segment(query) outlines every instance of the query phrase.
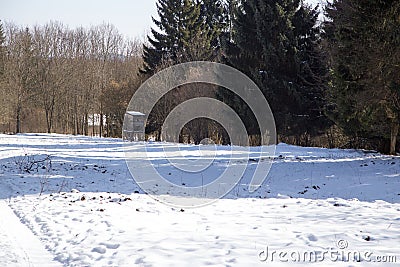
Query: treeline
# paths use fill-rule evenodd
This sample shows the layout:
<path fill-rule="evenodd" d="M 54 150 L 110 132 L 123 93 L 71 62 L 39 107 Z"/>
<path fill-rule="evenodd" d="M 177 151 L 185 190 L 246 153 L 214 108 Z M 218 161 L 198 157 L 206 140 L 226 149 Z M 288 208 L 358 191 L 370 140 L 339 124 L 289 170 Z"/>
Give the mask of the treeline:
<path fill-rule="evenodd" d="M 108 136 L 119 136 L 125 110 L 130 98 L 139 82 L 138 70 L 142 63 L 142 42 L 135 40 L 125 40 L 115 27 L 109 24 L 105 24 L 89 28 L 70 29 L 61 23 L 51 22 L 45 25 L 25 28 L 9 23 L 2 24 L 0 29 L 1 55 L 0 111 L 2 115 L 0 119 L 0 131 L 5 132 L 48 132 Z"/>
<path fill-rule="evenodd" d="M 321 14 L 321 7 L 313 7 L 301 0 L 157 0 L 158 17 L 144 45 L 137 41 L 125 41 L 111 25 L 103 25 L 87 29 L 71 30 L 58 23 L 26 29 L 6 23 L 1 37 L 2 113 L 3 129 L 9 122 L 18 131 L 40 131 L 89 134 L 91 119 L 96 114 L 105 126 L 96 133 L 105 136 L 120 136 L 124 111 L 130 98 L 141 83 L 159 70 L 178 63 L 201 60 L 220 62 L 238 68 L 256 82 L 270 104 L 275 117 L 279 141 L 300 145 L 374 149 L 392 154 L 396 152 L 400 112 L 400 0 L 334 0 L 324 6 Z M 242 100 L 225 89 L 203 84 L 192 84 L 175 89 L 160 100 L 151 112 L 145 131 L 160 140 L 161 124 L 173 108 L 187 99 L 201 96 L 214 97 L 226 103 L 236 111 L 245 124 L 253 145 L 259 144 L 259 129 L 251 110 Z M 229 138 L 221 125 L 211 120 L 201 118 L 191 121 L 182 129 L 180 141 L 197 143 L 208 137 L 219 143 L 229 143 Z"/>
<path fill-rule="evenodd" d="M 301 145 L 375 149 L 393 154 L 396 150 L 399 124 L 400 62 L 400 1 L 344 0 L 334 0 L 324 6 L 323 20 L 319 7 L 312 7 L 302 0 L 159 0 L 157 4 L 159 20 L 154 20 L 156 27 L 148 38 L 150 45 L 144 47 L 144 66 L 142 73 L 149 75 L 166 66 L 193 60 L 204 60 L 222 62 L 241 70 L 256 82 L 269 102 L 275 117 L 279 141 Z M 163 98 L 150 117 L 149 132 L 159 131 L 166 114 L 185 98 L 184 92 L 192 97 L 213 95 L 235 109 L 245 124 L 253 145 L 257 145 L 260 133 L 253 114 L 242 100 L 225 89 L 202 85 L 179 88 Z M 183 128 L 182 133 L 196 143 L 207 137 L 224 142 L 229 142 L 225 132 L 214 122 L 203 119 L 196 119 Z"/>

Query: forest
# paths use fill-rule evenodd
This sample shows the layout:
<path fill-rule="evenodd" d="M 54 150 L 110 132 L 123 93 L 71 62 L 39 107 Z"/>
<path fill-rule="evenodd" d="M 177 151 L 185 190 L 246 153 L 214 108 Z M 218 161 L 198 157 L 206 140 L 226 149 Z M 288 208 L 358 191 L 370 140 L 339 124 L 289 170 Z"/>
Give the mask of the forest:
<path fill-rule="evenodd" d="M 125 111 L 132 96 L 144 81 L 166 67 L 189 61 L 211 61 L 229 65 L 248 75 L 259 87 L 268 101 L 275 118 L 279 142 L 305 146 L 310 146 L 371 149 L 394 155 L 400 146 L 398 142 L 400 111 L 400 0 L 332 0 L 322 6 L 312 6 L 300 0 L 157 0 L 158 17 L 153 19 L 153 26 L 146 39 L 127 40 L 112 24 L 106 23 L 88 28 L 70 28 L 60 22 L 52 21 L 44 25 L 24 27 L 5 21 L 0 22 L 0 133 L 40 132 L 109 137 L 121 137 Z M 235 110 L 245 125 L 253 145 L 258 145 L 259 130 L 253 114 L 243 100 L 226 89 L 204 84 L 181 86 L 164 96 L 153 109 L 146 124 L 146 133 L 159 139 L 161 125 L 170 111 L 185 100 L 202 96 L 212 97 L 225 103 Z M 182 142 L 198 143 L 205 138 L 213 139 L 216 143 L 229 144 L 226 132 L 220 124 L 201 117 L 190 122 L 182 130 Z"/>

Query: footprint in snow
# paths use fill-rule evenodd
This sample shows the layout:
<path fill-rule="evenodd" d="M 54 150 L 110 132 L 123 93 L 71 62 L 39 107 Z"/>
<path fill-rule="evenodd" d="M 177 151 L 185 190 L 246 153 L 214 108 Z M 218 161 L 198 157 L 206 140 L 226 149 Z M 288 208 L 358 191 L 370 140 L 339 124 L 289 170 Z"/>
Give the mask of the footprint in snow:
<path fill-rule="evenodd" d="M 106 248 L 102 247 L 96 247 L 92 249 L 92 252 L 96 252 L 100 254 L 105 254 L 106 252 Z"/>
<path fill-rule="evenodd" d="M 145 262 L 144 261 L 145 257 L 140 257 L 136 259 L 134 263 L 135 264 L 139 265 L 140 264 L 144 264 Z"/>
<path fill-rule="evenodd" d="M 318 241 L 318 239 L 315 235 L 311 234 L 307 236 L 308 240 L 313 242 Z"/>
<path fill-rule="evenodd" d="M 118 249 L 120 246 L 120 244 L 116 244 L 106 243 L 103 242 L 99 244 L 103 246 L 104 246 L 108 249 Z"/>

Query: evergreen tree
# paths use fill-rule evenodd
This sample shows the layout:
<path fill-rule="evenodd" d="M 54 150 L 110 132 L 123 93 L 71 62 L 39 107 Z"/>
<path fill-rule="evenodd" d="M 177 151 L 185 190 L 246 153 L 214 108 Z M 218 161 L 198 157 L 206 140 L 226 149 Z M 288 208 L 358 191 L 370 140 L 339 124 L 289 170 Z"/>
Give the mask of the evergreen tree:
<path fill-rule="evenodd" d="M 232 2 L 230 8 L 231 27 L 229 40 L 226 40 L 224 47 L 225 63 L 239 69 L 240 70 L 252 78 L 252 70 L 259 68 L 261 56 L 261 45 L 255 40 L 256 32 L 256 24 L 254 18 L 254 13 L 248 1 L 243 1 L 242 3 L 238 4 Z M 240 97 L 225 89 L 221 88 L 217 93 L 217 97 L 235 109 L 245 125 L 249 135 L 260 135 L 255 117 L 248 106 L 242 101 Z"/>
<path fill-rule="evenodd" d="M 330 92 L 332 109 L 330 115 L 335 122 L 344 129 L 347 134 L 353 137 L 356 146 L 377 149 L 395 154 L 399 124 L 400 112 L 400 17 L 400 1 L 344 0 L 335 0 L 326 8 L 326 14 L 329 19 L 325 24 L 326 37 L 332 64 L 332 80 Z"/>
<path fill-rule="evenodd" d="M 299 141 L 304 137 L 317 134 L 328 125 L 328 120 L 323 114 L 324 99 L 323 95 L 325 87 L 324 77 L 327 71 L 320 47 L 320 28 L 317 24 L 318 13 L 317 8 L 310 8 L 299 1 L 279 0 L 248 0 L 242 2 L 237 12 L 234 24 L 233 42 L 228 46 L 227 57 L 227 62 L 243 71 L 257 83 L 268 100 L 275 117 L 279 135 L 283 137 L 288 136 L 295 136 L 299 144 L 307 144 L 307 140 Z M 240 112 L 242 118 L 255 118 L 249 115 L 250 111 L 240 100 L 228 93 L 224 93 L 221 98 Z M 248 132 L 256 133 L 255 121 L 247 119 Z"/>
<path fill-rule="evenodd" d="M 152 28 L 152 37 L 148 37 L 150 45 L 144 47 L 144 68 L 140 71 L 145 74 L 152 74 L 158 70 L 178 63 L 207 60 L 206 61 L 216 60 L 218 54 L 216 51 L 219 45 L 219 37 L 223 27 L 221 1 L 173 0 L 158 0 L 157 5 L 159 20 L 153 20 L 158 29 Z M 211 89 L 204 85 L 196 85 L 192 87 L 188 86 L 182 86 L 177 90 L 166 95 L 158 102 L 159 105 L 150 113 L 146 129 L 147 132 L 160 132 L 162 124 L 167 115 L 175 106 L 188 97 L 203 95 L 210 96 Z M 203 128 L 207 129 L 208 122 L 195 122 L 190 127 L 186 127 L 192 136 Z"/>
<path fill-rule="evenodd" d="M 200 7 L 200 20 L 205 24 L 206 24 L 212 48 L 216 50 L 221 47 L 221 38 L 224 38 L 225 33 L 228 31 L 228 19 L 226 10 L 226 6 L 222 0 L 199 0 L 198 3 Z"/>
<path fill-rule="evenodd" d="M 214 37 L 210 30 L 201 18 L 201 6 L 191 0 L 158 0 L 157 5 L 158 13 L 160 20 L 152 19 L 159 30 L 151 28 L 152 37 L 148 35 L 149 46 L 144 45 L 144 54 L 143 56 L 145 64 L 144 68 L 141 72 L 148 73 L 153 73 L 163 60 L 175 63 L 206 59 L 212 55 L 212 48 L 211 41 Z"/>

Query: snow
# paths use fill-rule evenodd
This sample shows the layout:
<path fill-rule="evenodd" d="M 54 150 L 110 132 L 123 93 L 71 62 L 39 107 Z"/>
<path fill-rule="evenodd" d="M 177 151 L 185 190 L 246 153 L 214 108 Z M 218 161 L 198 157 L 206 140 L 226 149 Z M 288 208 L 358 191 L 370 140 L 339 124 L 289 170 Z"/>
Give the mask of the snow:
<path fill-rule="evenodd" d="M 134 111 L 129 111 L 127 112 L 126 113 L 133 116 L 144 116 L 146 115 L 140 112 Z"/>
<path fill-rule="evenodd" d="M 270 159 L 258 154 L 258 148 L 253 148 L 249 161 L 235 154 L 235 163 L 248 165 L 243 177 L 235 188 L 222 199 L 200 208 L 182 209 L 165 205 L 143 192 L 132 177 L 126 165 L 123 141 L 116 139 L 105 139 L 51 134 L 22 134 L 18 135 L 0 135 L 0 266 L 236 266 L 274 266 L 305 265 L 310 262 L 295 262 L 277 256 L 309 252 L 332 252 L 361 253 L 360 261 L 333 261 L 327 256 L 324 262 L 314 263 L 314 266 L 388 266 L 385 262 L 367 262 L 388 260 L 391 255 L 400 263 L 400 158 L 383 155 L 369 151 L 295 147 L 284 144 L 278 145 L 270 173 L 260 189 L 249 194 L 248 185 L 258 163 Z M 154 143 L 147 144 L 147 151 L 158 171 L 177 184 L 190 186 L 199 185 L 200 174 L 180 172 L 172 164 L 162 160 L 163 146 L 178 147 L 175 144 Z M 184 156 L 193 160 L 205 155 L 217 157 L 203 173 L 202 182 L 208 182 L 220 174 L 229 162 L 230 146 L 217 146 L 215 152 L 200 146 L 179 145 Z"/>
<path fill-rule="evenodd" d="M 1 250 L 0 255 L 1 261 L 0 259 L 1 266 L 61 266 L 63 264 L 53 261 L 54 256 L 45 249 L 37 237 L 24 225 L 20 223 L 20 222 L 11 209 L 7 206 L 5 202 L 1 200 L 0 205 L 1 216 L 0 221 L 0 246 Z"/>

